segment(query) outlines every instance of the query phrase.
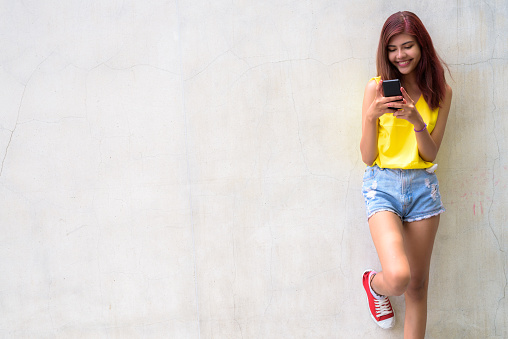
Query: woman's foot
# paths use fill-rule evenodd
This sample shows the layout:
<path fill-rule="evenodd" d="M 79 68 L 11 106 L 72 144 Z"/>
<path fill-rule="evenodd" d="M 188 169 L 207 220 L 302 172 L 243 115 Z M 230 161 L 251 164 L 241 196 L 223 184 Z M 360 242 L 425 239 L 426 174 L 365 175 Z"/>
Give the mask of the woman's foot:
<path fill-rule="evenodd" d="M 371 275 L 377 273 L 372 270 L 368 270 L 363 273 L 363 286 L 367 294 L 370 312 L 372 318 L 381 328 L 386 329 L 392 328 L 394 326 L 395 320 L 393 309 L 389 300 L 388 297 L 384 296 L 378 297 L 380 296 L 375 297 L 371 291 L 370 283 L 372 278 Z"/>

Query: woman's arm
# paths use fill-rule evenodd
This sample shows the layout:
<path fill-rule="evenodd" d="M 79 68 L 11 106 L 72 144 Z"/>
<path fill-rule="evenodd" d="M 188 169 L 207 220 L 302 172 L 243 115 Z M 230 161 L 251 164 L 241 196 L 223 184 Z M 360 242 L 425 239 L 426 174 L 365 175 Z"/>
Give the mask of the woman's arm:
<path fill-rule="evenodd" d="M 373 164 L 378 155 L 378 121 L 379 117 L 386 113 L 395 113 L 394 109 L 388 109 L 389 103 L 393 101 L 402 99 L 402 97 L 393 97 L 387 98 L 383 96 L 382 87 L 382 81 L 376 84 L 376 80 L 372 80 L 366 85 L 362 108 L 362 136 L 360 144 L 360 148 L 362 156 L 362 161 L 369 166 Z"/>
<path fill-rule="evenodd" d="M 452 91 L 451 87 L 447 85 L 445 97 L 440 108 L 436 124 L 431 134 L 425 129 L 420 132 L 415 132 L 416 136 L 419 154 L 422 159 L 429 162 L 433 162 L 437 155 L 443 138 L 449 112 L 451 107 Z M 398 118 L 402 118 L 407 120 L 414 125 L 414 130 L 419 131 L 426 127 L 420 114 L 419 114 L 414 106 L 414 103 L 408 95 L 406 91 L 402 88 L 401 90 L 405 99 L 406 103 L 402 105 L 403 111 L 399 111 L 395 114 Z"/>
<path fill-rule="evenodd" d="M 437 121 L 435 127 L 430 135 L 435 145 L 435 153 L 432 158 L 432 160 L 426 160 L 429 161 L 434 161 L 436 157 L 442 142 L 444 135 L 446 124 L 448 119 L 449 113 L 451 107 L 452 95 L 452 91 L 451 87 L 447 85 L 446 88 L 446 92 L 445 97 L 439 110 Z M 419 146 L 420 156 L 422 154 Z"/>

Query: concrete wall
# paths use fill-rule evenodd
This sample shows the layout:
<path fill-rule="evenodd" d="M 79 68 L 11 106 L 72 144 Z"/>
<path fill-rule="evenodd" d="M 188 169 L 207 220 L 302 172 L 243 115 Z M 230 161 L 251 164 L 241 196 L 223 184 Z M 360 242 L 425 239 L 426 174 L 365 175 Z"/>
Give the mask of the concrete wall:
<path fill-rule="evenodd" d="M 404 8 L 416 12 L 426 24 L 442 57 L 450 64 L 454 99 L 445 137 L 438 159 L 442 194 L 446 208 L 435 245 L 430 287 L 428 338 L 508 338 L 507 266 L 508 172 L 508 10 L 506 1 L 390 1 L 133 1 L 4 1 L 0 10 L 0 96 L 2 111 L 0 118 L 0 338 L 401 338 L 404 314 L 402 297 L 393 299 L 398 325 L 392 331 L 379 330 L 369 317 L 360 279 L 364 268 L 380 268 L 367 226 L 361 191 L 361 177 L 365 167 L 360 158 L 361 103 L 365 84 L 375 73 L 375 53 L 380 29 L 387 16 Z"/>

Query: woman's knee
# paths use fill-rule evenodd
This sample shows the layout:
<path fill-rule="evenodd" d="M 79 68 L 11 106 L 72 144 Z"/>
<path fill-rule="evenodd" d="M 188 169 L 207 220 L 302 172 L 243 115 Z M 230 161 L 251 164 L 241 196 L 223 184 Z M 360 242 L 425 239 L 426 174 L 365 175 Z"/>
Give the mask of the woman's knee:
<path fill-rule="evenodd" d="M 425 277 L 416 276 L 412 277 L 410 282 L 408 286 L 407 285 L 406 295 L 411 298 L 416 300 L 420 300 L 425 298 L 427 294 L 428 286 L 428 278 L 426 277 Z"/>
<path fill-rule="evenodd" d="M 384 279 L 390 291 L 390 295 L 398 296 L 404 294 L 409 285 L 411 281 L 411 276 L 409 267 L 399 267 L 383 271 Z"/>

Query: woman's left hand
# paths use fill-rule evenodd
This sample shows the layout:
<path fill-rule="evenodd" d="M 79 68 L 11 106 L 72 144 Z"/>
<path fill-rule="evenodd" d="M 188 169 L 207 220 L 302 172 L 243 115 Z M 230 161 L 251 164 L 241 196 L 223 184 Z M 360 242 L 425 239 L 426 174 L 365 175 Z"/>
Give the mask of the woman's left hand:
<path fill-rule="evenodd" d="M 421 130 L 425 125 L 423 119 L 418 111 L 415 106 L 415 102 L 411 98 L 403 87 L 401 87 L 401 90 L 403 98 L 403 104 L 398 105 L 401 109 L 397 110 L 393 115 L 397 118 L 406 120 L 414 125 L 414 130 Z"/>

